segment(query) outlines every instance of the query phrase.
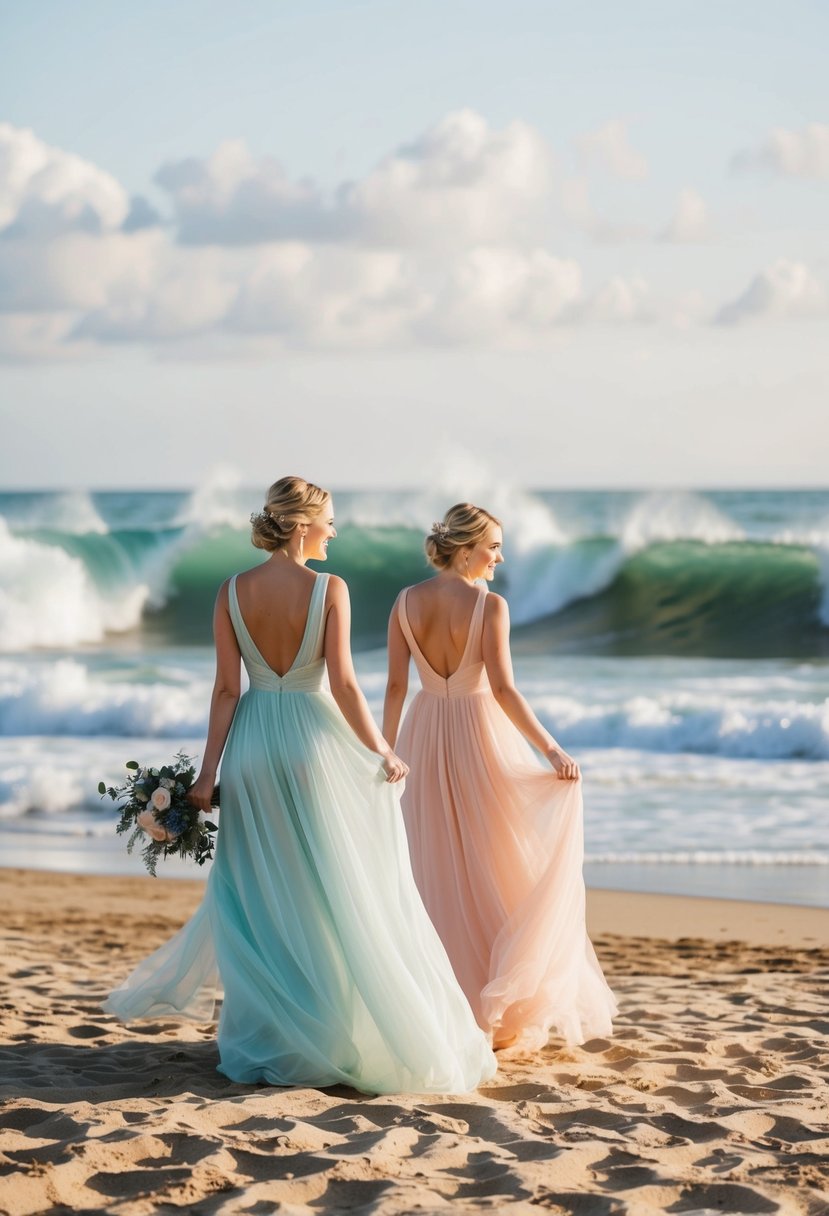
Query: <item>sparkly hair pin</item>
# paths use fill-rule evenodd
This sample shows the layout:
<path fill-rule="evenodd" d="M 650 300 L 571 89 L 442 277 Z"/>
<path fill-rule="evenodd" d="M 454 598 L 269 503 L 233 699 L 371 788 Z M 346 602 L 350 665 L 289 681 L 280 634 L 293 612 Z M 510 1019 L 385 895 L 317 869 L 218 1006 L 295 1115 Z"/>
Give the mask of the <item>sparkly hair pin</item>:
<path fill-rule="evenodd" d="M 448 535 L 450 528 L 446 523 L 441 521 L 433 523 L 432 528 L 432 535 L 442 538 Z"/>
<path fill-rule="evenodd" d="M 278 517 L 273 515 L 266 508 L 261 511 L 251 513 L 249 521 L 253 524 L 268 522 L 273 523 L 277 522 L 281 524 L 285 522 L 285 515 L 281 513 Z"/>

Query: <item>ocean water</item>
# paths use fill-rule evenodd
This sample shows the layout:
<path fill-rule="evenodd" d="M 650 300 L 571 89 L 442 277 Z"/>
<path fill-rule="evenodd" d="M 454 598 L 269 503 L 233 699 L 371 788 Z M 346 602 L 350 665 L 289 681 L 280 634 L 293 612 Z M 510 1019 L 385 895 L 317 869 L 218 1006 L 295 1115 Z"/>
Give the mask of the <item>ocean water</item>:
<path fill-rule="evenodd" d="M 517 681 L 544 722 L 581 762 L 585 776 L 587 878 L 593 886 L 829 905 L 829 491 L 678 493 L 529 492 L 502 486 L 476 495 L 505 521 L 505 562 L 494 585 L 510 600 Z M 259 493 L 224 480 L 192 493 L 0 493 L 0 864 L 98 872 L 140 872 L 114 833 L 115 811 L 96 794 L 97 781 L 119 779 L 126 759 L 159 764 L 180 748 L 197 755 L 203 742 L 213 669 L 209 626 L 216 589 L 227 575 L 263 559 L 248 543 L 247 516 L 261 505 Z M 335 496 L 338 532 L 327 568 L 346 577 L 351 589 L 358 674 L 379 718 L 385 671 L 384 636 L 389 609 L 401 585 L 426 577 L 421 536 L 455 497 L 441 486 L 424 492 L 342 493 Z M 204 873 L 169 863 L 167 876 Z"/>

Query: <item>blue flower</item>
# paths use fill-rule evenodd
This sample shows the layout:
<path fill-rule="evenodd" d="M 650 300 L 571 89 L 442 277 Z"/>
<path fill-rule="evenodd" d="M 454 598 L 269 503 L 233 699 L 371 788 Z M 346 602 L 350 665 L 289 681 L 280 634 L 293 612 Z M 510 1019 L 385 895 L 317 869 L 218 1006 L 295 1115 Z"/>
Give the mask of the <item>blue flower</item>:
<path fill-rule="evenodd" d="M 190 824 L 190 817 L 186 811 L 175 807 L 168 815 L 165 822 L 165 826 L 170 833 L 175 836 L 179 836 L 189 828 Z"/>

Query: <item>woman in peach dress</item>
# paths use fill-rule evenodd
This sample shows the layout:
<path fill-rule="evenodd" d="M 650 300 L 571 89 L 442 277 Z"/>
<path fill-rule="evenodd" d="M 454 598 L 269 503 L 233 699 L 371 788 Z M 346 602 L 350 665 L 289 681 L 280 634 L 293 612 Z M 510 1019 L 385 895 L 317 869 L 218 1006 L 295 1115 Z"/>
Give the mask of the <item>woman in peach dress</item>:
<path fill-rule="evenodd" d="M 582 784 L 578 766 L 546 731 L 515 686 L 509 648 L 509 619 L 506 601 L 478 582 L 491 580 L 503 559 L 501 523 L 482 508 L 460 503 L 451 508 L 425 541 L 426 554 L 438 575 L 400 592 L 389 625 L 389 672 L 382 734 L 411 768 L 402 802 L 414 873 L 421 895 L 481 1027 L 490 1034 L 495 1048 L 516 1044 L 533 1050 L 545 1044 L 552 1029 L 572 1044 L 609 1033 L 617 1008 L 585 929 Z M 422 686 L 397 733 L 408 685 L 410 657 L 415 660 Z M 547 759 L 544 765 L 528 744 Z"/>

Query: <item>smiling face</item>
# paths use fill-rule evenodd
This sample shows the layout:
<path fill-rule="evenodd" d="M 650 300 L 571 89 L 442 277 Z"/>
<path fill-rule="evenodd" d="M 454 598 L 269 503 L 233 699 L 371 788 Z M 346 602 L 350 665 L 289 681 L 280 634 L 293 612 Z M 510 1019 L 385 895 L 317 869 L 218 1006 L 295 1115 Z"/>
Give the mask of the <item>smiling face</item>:
<path fill-rule="evenodd" d="M 493 522 L 488 527 L 483 537 L 471 548 L 459 553 L 455 563 L 456 568 L 473 580 L 484 579 L 489 582 L 493 580 L 496 566 L 504 561 L 502 550 L 503 536 L 501 527 Z"/>
<path fill-rule="evenodd" d="M 337 532 L 334 526 L 334 518 L 333 501 L 329 496 L 323 505 L 322 510 L 309 524 L 305 536 L 302 550 L 304 559 L 308 560 L 323 561 L 327 559 L 327 548 L 329 540 L 337 537 Z"/>

